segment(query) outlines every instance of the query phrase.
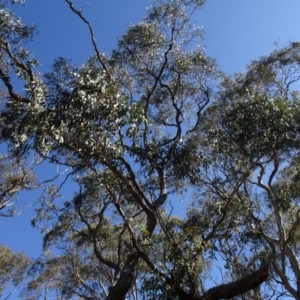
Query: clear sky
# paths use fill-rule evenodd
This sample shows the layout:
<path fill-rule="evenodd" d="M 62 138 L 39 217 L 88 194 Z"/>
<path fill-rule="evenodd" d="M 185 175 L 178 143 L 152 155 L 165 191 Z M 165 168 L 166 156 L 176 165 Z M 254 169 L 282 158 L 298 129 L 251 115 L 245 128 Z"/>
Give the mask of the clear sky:
<path fill-rule="evenodd" d="M 203 41 L 207 54 L 215 58 L 221 69 L 227 73 L 232 74 L 237 71 L 243 71 L 251 60 L 268 53 L 275 48 L 274 43 L 284 46 L 290 41 L 300 41 L 300 0 L 207 0 L 207 4 L 195 16 L 198 25 L 203 27 L 205 32 Z M 69 9 L 67 3 L 63 0 L 27 0 L 25 6 L 15 5 L 11 8 L 27 23 L 36 23 L 39 33 L 32 43 L 28 45 L 42 66 L 41 71 L 47 71 L 56 57 L 63 57 L 70 58 L 77 65 L 83 64 L 88 56 L 94 54 L 87 28 Z M 130 23 L 138 23 L 146 12 L 146 8 L 153 2 L 149 0 L 76 0 L 74 5 L 82 10 L 93 26 L 100 51 L 108 53 L 116 46 L 118 37 L 123 34 Z M 0 243 L 7 245 L 18 251 L 23 250 L 30 256 L 37 256 L 41 249 L 41 239 L 37 230 L 33 231 L 30 225 L 30 220 L 32 213 L 29 209 L 20 216 L 12 219 L 0 219 Z M 29 203 L 37 194 L 24 194 L 24 198 Z"/>
<path fill-rule="evenodd" d="M 289 41 L 299 40 L 300 34 L 299 30 L 300 20 L 299 16 L 300 10 L 300 0 L 254 0 L 250 1 L 244 0 L 208 0 L 204 8 L 195 14 L 199 26 L 203 26 L 205 32 L 204 41 L 208 54 L 216 58 L 221 68 L 227 72 L 241 71 L 250 60 L 267 53 L 274 48 L 274 42 L 284 45 Z M 16 13 L 29 23 L 34 23 L 38 26 L 39 34 L 30 47 L 46 69 L 50 66 L 54 58 L 59 56 L 71 58 L 78 64 L 83 63 L 88 55 L 93 54 L 93 49 L 89 39 L 87 28 L 70 10 L 64 0 L 27 0 L 25 7 L 14 5 Z M 129 24 L 139 22 L 145 13 L 147 6 L 151 5 L 152 0 L 77 0 L 73 2 L 80 8 L 93 25 L 100 50 L 104 52 L 109 52 L 116 46 L 117 40 L 126 30 Z"/>

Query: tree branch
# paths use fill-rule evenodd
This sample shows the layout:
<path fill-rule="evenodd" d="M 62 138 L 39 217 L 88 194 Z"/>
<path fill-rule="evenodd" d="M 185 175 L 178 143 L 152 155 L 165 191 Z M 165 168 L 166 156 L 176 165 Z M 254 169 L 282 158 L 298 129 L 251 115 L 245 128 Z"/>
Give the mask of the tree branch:
<path fill-rule="evenodd" d="M 210 289 L 202 296 L 197 299 L 202 300 L 211 300 L 228 299 L 232 299 L 232 298 L 243 294 L 251 290 L 260 287 L 258 286 L 268 279 L 269 265 L 265 264 L 258 270 L 234 282 L 220 285 L 216 287 Z"/>
<path fill-rule="evenodd" d="M 113 79 L 112 78 L 101 55 L 97 45 L 93 29 L 89 21 L 84 17 L 80 11 L 75 8 L 73 3 L 71 1 L 67 0 L 65 0 L 69 5 L 70 9 L 85 23 L 86 23 L 89 29 L 93 46 L 96 53 L 98 59 L 103 68 L 107 75 L 109 79 Z"/>

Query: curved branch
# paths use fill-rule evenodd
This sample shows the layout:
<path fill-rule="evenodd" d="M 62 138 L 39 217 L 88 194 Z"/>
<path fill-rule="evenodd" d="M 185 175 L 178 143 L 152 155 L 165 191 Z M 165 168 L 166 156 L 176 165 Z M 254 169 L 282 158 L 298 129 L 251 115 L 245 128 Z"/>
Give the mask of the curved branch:
<path fill-rule="evenodd" d="M 0 39 L 0 46 L 3 50 L 14 63 L 17 67 L 21 69 L 27 73 L 29 77 L 31 82 L 35 82 L 35 78 L 33 73 L 30 67 L 26 67 L 23 63 L 14 56 L 10 49 L 8 42 L 7 42 L 1 38 Z M 3 68 L 0 68 L 0 77 L 6 87 L 10 97 L 18 102 L 25 103 L 31 103 L 31 101 L 27 98 L 25 98 L 14 92 L 14 89 L 11 83 L 11 80 L 7 73 L 3 71 Z"/>
<path fill-rule="evenodd" d="M 89 29 L 93 46 L 96 53 L 97 57 L 103 68 L 108 76 L 109 79 L 113 79 L 112 78 L 101 55 L 96 42 L 95 37 L 92 26 L 91 25 L 89 21 L 84 17 L 80 11 L 75 8 L 73 3 L 71 1 L 67 0 L 65 0 L 69 5 L 70 9 L 85 23 L 86 23 Z"/>
<path fill-rule="evenodd" d="M 274 178 L 278 171 L 279 167 L 279 162 L 276 154 L 273 155 L 274 161 L 274 169 L 273 169 L 269 178 L 268 183 L 269 188 L 271 188 L 272 182 Z"/>
<path fill-rule="evenodd" d="M 202 296 L 197 299 L 202 300 L 211 300 L 228 299 L 232 299 L 232 298 L 243 294 L 251 290 L 259 287 L 259 285 L 263 283 L 268 278 L 269 270 L 269 265 L 265 264 L 258 270 L 234 282 L 229 283 L 220 285 L 216 287 L 210 289 Z"/>
<path fill-rule="evenodd" d="M 226 217 L 228 208 L 231 203 L 234 196 L 238 193 L 240 186 L 244 183 L 247 178 L 249 174 L 250 173 L 246 173 L 240 180 L 235 187 L 231 193 L 227 198 L 227 202 L 225 206 L 222 210 L 222 215 L 213 227 L 212 229 L 203 240 L 207 242 L 208 241 L 213 238 L 215 233 L 220 225 L 222 224 Z"/>
<path fill-rule="evenodd" d="M 149 105 L 149 101 L 155 91 L 161 77 L 166 66 L 167 66 L 168 60 L 168 56 L 171 51 L 172 51 L 174 42 L 174 32 L 175 30 L 174 25 L 171 31 L 172 32 L 171 36 L 171 40 L 167 50 L 165 51 L 164 56 L 164 60 L 159 72 L 157 76 L 154 76 L 154 83 L 150 91 L 147 93 L 147 97 L 145 105 L 144 113 L 145 121 L 144 120 L 145 125 L 144 138 L 143 136 L 144 142 L 145 145 L 146 143 L 146 134 L 148 129 L 147 116 Z"/>
<path fill-rule="evenodd" d="M 118 270 L 118 265 L 112 261 L 103 257 L 100 252 L 98 248 L 97 241 L 97 239 L 95 235 L 95 230 L 92 229 L 91 225 L 87 221 L 83 215 L 81 209 L 81 201 L 82 203 L 81 194 L 81 189 L 79 193 L 80 195 L 79 200 L 80 200 L 77 207 L 77 211 L 79 216 L 81 220 L 87 227 L 91 235 L 92 235 L 93 249 L 96 256 L 100 262 L 116 271 Z M 104 206 L 100 213 L 101 216 L 106 208 L 106 206 Z"/>

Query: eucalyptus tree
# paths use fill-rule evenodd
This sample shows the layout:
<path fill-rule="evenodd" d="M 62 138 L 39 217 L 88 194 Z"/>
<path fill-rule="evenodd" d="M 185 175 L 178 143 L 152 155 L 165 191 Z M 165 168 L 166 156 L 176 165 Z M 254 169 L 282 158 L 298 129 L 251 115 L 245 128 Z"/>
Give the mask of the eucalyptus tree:
<path fill-rule="evenodd" d="M 266 261 L 271 262 L 271 276 L 265 284 L 266 293 L 262 299 L 289 296 L 299 300 L 300 295 L 299 282 L 299 238 L 298 234 L 299 224 L 299 195 L 298 191 L 299 169 L 299 95 L 297 83 L 300 77 L 300 51 L 299 42 L 291 44 L 251 63 L 245 74 L 239 73 L 234 79 L 226 78 L 223 82 L 223 88 L 220 92 L 220 100 L 215 102 L 205 113 L 204 117 L 207 121 L 202 122 L 202 138 L 198 140 L 207 146 L 220 165 L 217 170 L 220 177 L 218 181 L 208 179 L 205 184 L 210 185 L 213 192 L 215 201 L 209 201 L 210 205 L 224 214 L 232 215 L 231 226 L 226 228 L 228 239 L 225 243 L 220 237 L 217 241 L 219 252 L 226 262 L 226 267 L 231 270 L 231 275 L 241 276 L 244 272 Z M 241 185 L 241 189 L 232 198 L 227 189 L 238 182 L 240 176 L 248 177 Z M 234 213 L 239 218 L 233 218 Z M 198 182 L 204 181 L 199 177 Z M 236 246 L 242 242 L 243 246 Z"/>
<path fill-rule="evenodd" d="M 209 58 L 201 47 L 191 50 L 192 43 L 201 41 L 202 33 L 191 21 L 193 11 L 203 6 L 204 0 L 183 0 L 155 1 L 142 22 L 129 28 L 119 40 L 117 48 L 109 55 L 100 54 L 91 25 L 69 0 L 64 1 L 89 28 L 95 53 L 83 66 L 75 67 L 67 59 L 57 58 L 50 73 L 41 75 L 33 69 L 38 63 L 25 47 L 25 43 L 32 38 L 35 28 L 26 26 L 6 9 L 1 10 L 1 29 L 0 42 L 1 65 L 0 78 L 8 94 L 1 108 L 1 140 L 9 143 L 12 156 L 22 158 L 33 152 L 46 161 L 71 168 L 64 182 L 71 178 L 79 185 L 71 201 L 59 202 L 61 185 L 51 184 L 44 189 L 33 225 L 43 226 L 45 253 L 31 270 L 32 279 L 23 295 L 28 299 L 55 297 L 59 299 L 119 299 L 143 297 L 150 299 L 229 299 L 256 288 L 268 278 L 268 263 L 262 263 L 233 281 L 205 290 L 206 273 L 215 260 L 216 244 L 228 240 L 233 223 L 239 222 L 239 218 L 227 213 L 253 169 L 228 169 L 222 160 L 228 153 L 216 154 L 214 148 L 219 139 L 206 140 L 201 133 L 202 125 L 214 127 L 213 122 L 203 118 L 208 108 L 212 112 L 215 83 L 222 76 L 213 59 Z M 190 197 L 201 193 L 196 209 L 192 205 L 185 217 L 177 218 L 167 211 L 178 203 L 175 196 Z M 16 76 L 23 85 L 24 94 L 16 91 L 12 76 Z M 219 205 L 215 195 L 221 196 L 224 202 Z M 209 198 L 216 200 L 213 206 Z M 243 207 L 236 205 L 241 212 Z"/>

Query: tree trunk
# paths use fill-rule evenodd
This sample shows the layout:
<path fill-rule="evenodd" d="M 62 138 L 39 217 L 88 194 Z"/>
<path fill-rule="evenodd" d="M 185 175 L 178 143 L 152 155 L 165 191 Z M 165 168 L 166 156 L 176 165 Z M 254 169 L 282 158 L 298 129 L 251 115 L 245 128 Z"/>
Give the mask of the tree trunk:
<path fill-rule="evenodd" d="M 136 253 L 129 255 L 121 271 L 119 278 L 115 284 L 111 286 L 110 286 L 108 295 L 107 300 L 124 300 L 127 294 L 134 283 L 135 279 L 135 268 L 137 263 L 139 259 L 139 255 Z"/>

